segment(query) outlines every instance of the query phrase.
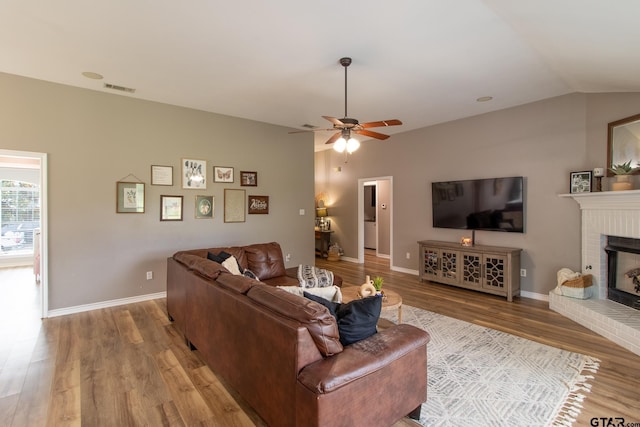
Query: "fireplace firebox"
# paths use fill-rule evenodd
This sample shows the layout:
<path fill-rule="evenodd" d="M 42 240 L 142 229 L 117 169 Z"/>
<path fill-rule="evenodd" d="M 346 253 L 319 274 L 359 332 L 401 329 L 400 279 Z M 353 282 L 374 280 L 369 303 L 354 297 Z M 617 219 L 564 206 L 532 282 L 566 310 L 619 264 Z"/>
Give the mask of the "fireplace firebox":
<path fill-rule="evenodd" d="M 640 239 L 629 238 L 613 236 L 608 236 L 605 251 L 607 255 L 608 270 L 607 291 L 607 298 L 635 309 L 640 310 Z"/>

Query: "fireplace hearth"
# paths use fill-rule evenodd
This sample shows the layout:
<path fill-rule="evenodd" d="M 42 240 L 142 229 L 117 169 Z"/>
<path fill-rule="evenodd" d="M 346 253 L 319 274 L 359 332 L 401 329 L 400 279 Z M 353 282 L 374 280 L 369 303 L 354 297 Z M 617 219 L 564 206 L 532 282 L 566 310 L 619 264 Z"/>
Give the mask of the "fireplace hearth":
<path fill-rule="evenodd" d="M 604 249 L 607 255 L 608 274 L 607 277 L 607 298 L 640 311 L 640 239 L 628 238 L 613 236 L 607 236 L 607 245 Z"/>
<path fill-rule="evenodd" d="M 591 299 L 583 300 L 569 298 L 550 292 L 549 297 L 550 308 L 637 354 L 640 355 L 640 310 L 631 307 L 609 299 L 608 274 L 608 259 L 605 248 L 613 243 L 608 241 L 608 236 L 613 236 L 640 240 L 640 190 L 608 191 L 589 193 L 563 194 L 559 197 L 571 198 L 580 205 L 581 234 L 582 274 L 593 274 L 594 293 Z M 632 279 L 625 277 L 622 281 L 624 286 L 631 286 L 627 293 L 635 293 Z M 639 262 L 620 269 L 623 275 L 639 266 Z M 632 252 L 623 251 L 618 253 L 618 262 L 623 257 L 639 255 Z M 615 287 L 620 287 L 620 281 Z"/>

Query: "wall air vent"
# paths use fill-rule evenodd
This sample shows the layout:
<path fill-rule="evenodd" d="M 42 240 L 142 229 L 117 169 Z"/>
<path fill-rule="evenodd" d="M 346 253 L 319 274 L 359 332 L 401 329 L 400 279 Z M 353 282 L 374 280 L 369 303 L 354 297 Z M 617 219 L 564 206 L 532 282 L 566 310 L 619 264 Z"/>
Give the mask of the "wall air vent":
<path fill-rule="evenodd" d="M 108 83 L 104 83 L 104 88 L 120 91 L 130 93 L 135 93 L 136 89 L 112 84 Z"/>

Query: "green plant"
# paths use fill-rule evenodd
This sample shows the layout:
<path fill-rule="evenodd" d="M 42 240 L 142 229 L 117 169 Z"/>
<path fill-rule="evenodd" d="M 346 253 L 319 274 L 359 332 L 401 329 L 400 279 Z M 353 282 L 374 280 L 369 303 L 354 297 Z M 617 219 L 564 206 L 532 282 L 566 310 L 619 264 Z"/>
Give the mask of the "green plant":
<path fill-rule="evenodd" d="M 636 169 L 631 167 L 631 160 L 630 160 L 625 163 L 614 165 L 610 168 L 609 169 L 610 171 L 616 175 L 627 175 L 633 173 Z"/>
<path fill-rule="evenodd" d="M 378 276 L 377 276 L 373 278 L 372 282 L 374 287 L 375 287 L 376 291 L 380 291 L 384 282 L 384 280 L 382 277 Z"/>

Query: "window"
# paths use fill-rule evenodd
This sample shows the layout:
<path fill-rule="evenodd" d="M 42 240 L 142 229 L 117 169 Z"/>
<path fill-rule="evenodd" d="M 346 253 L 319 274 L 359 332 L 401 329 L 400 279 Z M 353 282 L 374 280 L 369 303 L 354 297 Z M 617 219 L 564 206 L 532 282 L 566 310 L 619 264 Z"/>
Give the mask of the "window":
<path fill-rule="evenodd" d="M 33 253 L 34 231 L 40 228 L 40 189 L 37 185 L 26 182 L 11 180 L 0 180 L 0 232 L 1 254 L 28 254 Z"/>

